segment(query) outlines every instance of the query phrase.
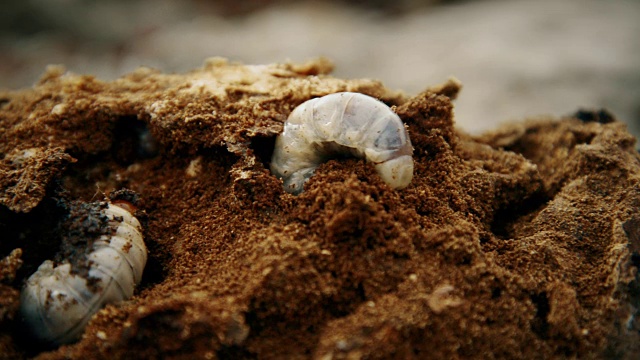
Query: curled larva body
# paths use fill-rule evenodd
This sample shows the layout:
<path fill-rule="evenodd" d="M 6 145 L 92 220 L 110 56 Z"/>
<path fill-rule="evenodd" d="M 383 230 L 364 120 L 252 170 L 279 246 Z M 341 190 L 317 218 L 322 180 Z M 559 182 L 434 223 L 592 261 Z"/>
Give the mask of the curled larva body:
<path fill-rule="evenodd" d="M 271 164 L 271 171 L 284 181 L 285 191 L 296 194 L 302 192 L 304 182 L 313 175 L 314 170 L 323 162 L 337 154 L 346 154 L 365 159 L 373 164 L 381 178 L 394 189 L 405 188 L 413 178 L 412 146 L 409 137 L 401 120 L 387 105 L 367 95 L 348 92 L 341 92 L 310 100 L 295 108 L 285 123 L 284 130 L 277 138 Z"/>
<path fill-rule="evenodd" d="M 32 334 L 42 342 L 55 345 L 73 342 L 78 339 L 91 317 L 105 305 L 127 299 L 133 295 L 134 287 L 141 281 L 143 270 L 147 260 L 147 250 L 143 240 L 140 223 L 128 210 L 116 204 L 109 203 L 102 211 L 101 215 L 107 216 L 110 234 L 99 236 L 92 244 L 92 248 L 87 255 L 89 267 L 86 278 L 73 271 L 70 262 L 63 262 L 57 266 L 50 260 L 46 260 L 26 282 L 21 294 L 21 312 L 25 323 Z"/>

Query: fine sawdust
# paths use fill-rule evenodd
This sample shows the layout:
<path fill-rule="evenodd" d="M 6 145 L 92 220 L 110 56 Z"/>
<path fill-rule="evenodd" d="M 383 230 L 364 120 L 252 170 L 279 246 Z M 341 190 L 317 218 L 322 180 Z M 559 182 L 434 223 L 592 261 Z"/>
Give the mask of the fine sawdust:
<path fill-rule="evenodd" d="M 112 83 L 67 73 L 52 66 L 34 88 L 0 94 L 0 232 L 0 358 L 39 357 L 43 359 L 130 358 L 459 358 L 634 358 L 640 350 L 640 323 L 635 316 L 640 305 L 637 267 L 640 262 L 640 162 L 633 137 L 608 113 L 582 111 L 569 118 L 521 123 L 475 138 L 454 131 L 452 102 L 460 87 L 454 80 L 408 99 L 372 80 L 342 80 L 328 76 L 332 66 L 324 59 L 302 64 L 244 66 L 212 58 L 202 69 L 174 76 L 143 68 Z M 54 258 L 60 246 L 60 205 L 72 201 L 92 202 L 125 187 L 138 195 L 149 259 L 142 283 L 131 300 L 104 308 L 92 320 L 80 342 L 55 349 L 34 349 L 17 312 L 21 284 L 45 258 Z M 280 181 L 267 170 L 276 137 L 293 108 L 308 99 L 340 91 L 354 91 L 374 96 L 390 104 L 406 124 L 414 147 L 415 173 L 410 187 L 396 192 L 381 181 L 371 165 L 356 159 L 332 160 L 320 166 L 298 197 L 284 192 Z"/>

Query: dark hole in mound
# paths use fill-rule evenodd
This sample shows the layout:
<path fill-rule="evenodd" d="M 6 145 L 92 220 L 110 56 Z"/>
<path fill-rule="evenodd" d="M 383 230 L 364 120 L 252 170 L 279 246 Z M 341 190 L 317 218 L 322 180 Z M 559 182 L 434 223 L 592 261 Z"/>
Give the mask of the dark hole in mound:
<path fill-rule="evenodd" d="M 522 202 L 518 204 L 501 209 L 495 212 L 493 220 L 491 224 L 491 230 L 498 238 L 505 239 L 511 238 L 512 234 L 511 234 L 513 225 L 517 220 L 536 211 L 546 204 L 550 199 L 540 190 Z"/>
<path fill-rule="evenodd" d="M 550 306 L 548 297 L 546 293 L 542 292 L 543 293 L 535 294 L 531 295 L 531 300 L 536 307 L 536 313 L 535 317 L 531 323 L 531 328 L 534 333 L 544 340 L 549 338 L 549 325 L 547 319 L 547 317 L 550 311 Z"/>
<path fill-rule="evenodd" d="M 258 160 L 263 164 L 266 169 L 269 169 L 272 156 L 275 148 L 276 136 L 257 136 L 253 138 L 252 137 L 250 146 Z"/>
<path fill-rule="evenodd" d="M 633 253 L 631 257 L 631 260 L 634 267 L 640 268 L 640 254 L 636 253 Z"/>
<path fill-rule="evenodd" d="M 221 359 L 253 359 L 257 357 L 248 350 L 243 347 L 234 345 L 223 345 L 216 353 L 217 357 Z"/>
<path fill-rule="evenodd" d="M 491 297 L 492 299 L 496 299 L 500 297 L 501 297 L 502 293 L 502 289 L 498 287 L 492 289 Z"/>
<path fill-rule="evenodd" d="M 591 144 L 591 143 L 595 137 L 595 134 L 583 134 L 578 133 L 574 134 L 576 138 L 576 145 L 587 144 Z"/>
<path fill-rule="evenodd" d="M 145 122 L 139 120 L 134 116 L 126 116 L 118 120 L 113 131 L 112 157 L 121 165 L 128 165 L 137 161 L 154 157 L 158 154 L 158 144 L 156 140 L 152 135 Z"/>
<path fill-rule="evenodd" d="M 23 264 L 16 275 L 16 281 L 20 283 L 37 270 L 38 266 L 46 259 L 52 259 L 59 250 L 61 238 L 58 225 L 64 217 L 68 214 L 68 210 L 57 201 L 47 196 L 38 206 L 28 213 L 15 213 L 2 206 L 0 208 L 0 230 L 2 234 L 2 241 L 0 241 L 0 256 L 4 257 L 15 248 L 23 248 L 22 258 Z"/>

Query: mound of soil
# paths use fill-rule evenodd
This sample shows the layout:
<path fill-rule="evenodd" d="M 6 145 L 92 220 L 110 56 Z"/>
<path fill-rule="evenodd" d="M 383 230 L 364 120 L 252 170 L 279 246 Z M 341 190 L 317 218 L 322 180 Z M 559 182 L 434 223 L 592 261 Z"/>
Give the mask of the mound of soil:
<path fill-rule="evenodd" d="M 322 59 L 307 63 L 246 66 L 212 58 L 201 68 L 185 74 L 164 74 L 144 68 L 110 83 L 70 73 L 52 66 L 32 89 L 0 93 L 0 232 L 0 357 L 39 357 L 43 359 L 131 358 L 471 358 L 634 357 L 640 350 L 640 322 L 636 317 L 640 303 L 637 268 L 640 263 L 640 158 L 624 125 L 605 112 L 580 111 L 572 117 L 534 121 L 508 126 L 476 138 L 455 131 L 452 101 L 460 88 L 454 80 L 409 98 L 370 80 L 346 80 L 330 77 L 331 64 Z M 60 246 L 64 203 L 98 201 L 123 187 L 138 193 L 149 259 L 143 280 L 132 300 L 105 307 L 93 318 L 79 342 L 55 349 L 35 348 L 22 327 L 18 309 L 21 284 L 44 259 L 53 259 Z M 298 197 L 287 193 L 268 167 L 275 140 L 290 112 L 307 99 L 341 91 L 354 91 L 374 96 L 391 105 L 406 124 L 414 147 L 415 175 L 410 187 L 396 192 L 381 181 L 371 165 L 357 159 L 334 159 L 320 166 Z"/>

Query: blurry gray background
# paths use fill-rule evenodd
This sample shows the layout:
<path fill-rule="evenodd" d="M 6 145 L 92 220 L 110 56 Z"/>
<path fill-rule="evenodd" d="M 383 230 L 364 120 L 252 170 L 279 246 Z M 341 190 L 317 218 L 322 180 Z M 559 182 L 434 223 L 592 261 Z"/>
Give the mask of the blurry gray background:
<path fill-rule="evenodd" d="M 314 1 L 154 0 L 17 0 L 4 3 L 0 12 L 0 88 L 14 89 L 31 86 L 39 77 L 47 64 L 64 64 L 70 71 L 95 75 L 101 79 L 113 79 L 143 64 L 170 72 L 181 72 L 200 66 L 206 57 L 219 56 L 246 63 L 269 63 L 289 60 L 300 61 L 324 55 L 336 64 L 335 76 L 349 78 L 374 78 L 383 81 L 388 87 L 414 94 L 451 76 L 457 77 L 465 85 L 456 103 L 456 119 L 458 126 L 472 133 L 490 129 L 502 122 L 540 115 L 562 116 L 583 108 L 605 108 L 627 123 L 636 135 L 640 134 L 640 0 L 480 0 L 470 1 L 405 0 L 395 1 L 373 0 Z"/>

